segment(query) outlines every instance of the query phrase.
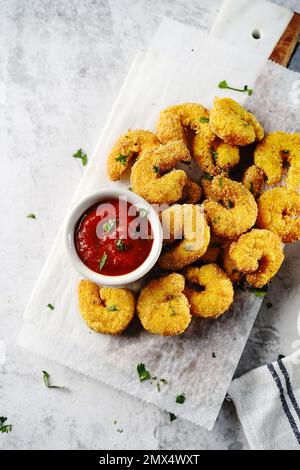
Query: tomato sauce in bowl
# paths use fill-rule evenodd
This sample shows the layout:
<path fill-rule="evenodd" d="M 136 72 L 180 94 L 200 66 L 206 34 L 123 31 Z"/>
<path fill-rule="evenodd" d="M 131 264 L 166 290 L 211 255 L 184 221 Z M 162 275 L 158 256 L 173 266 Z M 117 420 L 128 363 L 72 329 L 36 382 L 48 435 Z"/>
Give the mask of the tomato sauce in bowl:
<path fill-rule="evenodd" d="M 144 263 L 151 251 L 153 244 L 153 237 L 152 228 L 147 216 L 147 209 L 135 207 L 137 206 L 121 199 L 110 199 L 110 200 L 93 205 L 85 211 L 76 224 L 74 235 L 74 241 L 77 253 L 82 262 L 90 269 L 99 274 L 110 276 L 118 276 L 131 273 Z"/>

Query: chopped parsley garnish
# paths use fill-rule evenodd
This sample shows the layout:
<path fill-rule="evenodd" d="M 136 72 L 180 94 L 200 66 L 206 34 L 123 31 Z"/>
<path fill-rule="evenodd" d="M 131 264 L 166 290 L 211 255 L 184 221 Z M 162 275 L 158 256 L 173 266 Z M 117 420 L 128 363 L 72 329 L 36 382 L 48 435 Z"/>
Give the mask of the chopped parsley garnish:
<path fill-rule="evenodd" d="M 140 208 L 138 211 L 139 217 L 144 218 L 146 217 L 148 213 L 147 209 L 143 208 Z"/>
<path fill-rule="evenodd" d="M 214 351 L 212 354 L 212 358 L 216 358 L 216 353 Z"/>
<path fill-rule="evenodd" d="M 161 383 L 156 383 L 156 386 L 159 393 L 161 391 L 160 384 Z"/>
<path fill-rule="evenodd" d="M 121 163 L 121 164 L 125 166 L 126 164 L 126 163 L 128 156 L 120 154 L 115 158 L 116 161 Z"/>
<path fill-rule="evenodd" d="M 289 155 L 290 151 L 288 150 L 282 150 L 282 153 L 285 155 Z"/>
<path fill-rule="evenodd" d="M 113 305 L 108 306 L 107 305 L 106 310 L 110 312 L 118 311 L 118 309 L 116 305 L 114 303 Z"/>
<path fill-rule="evenodd" d="M 48 388 L 63 389 L 65 388 L 63 386 L 59 386 L 51 385 L 50 382 L 50 376 L 46 371 L 42 371 L 43 375 L 43 379 L 46 387 Z"/>
<path fill-rule="evenodd" d="M 154 165 L 153 168 L 154 173 L 158 174 L 159 172 L 159 167 L 156 165 Z"/>
<path fill-rule="evenodd" d="M 0 416 L 0 432 L 3 433 L 8 433 L 12 431 L 12 425 L 8 424 L 3 424 L 7 422 L 7 418 L 5 417 Z"/>
<path fill-rule="evenodd" d="M 50 310 L 54 310 L 55 308 L 53 304 L 49 303 L 47 306 Z"/>
<path fill-rule="evenodd" d="M 81 159 L 82 165 L 85 166 L 86 166 L 88 159 L 87 154 L 83 152 L 83 150 L 81 148 L 71 156 L 73 156 L 75 158 Z"/>
<path fill-rule="evenodd" d="M 137 370 L 139 377 L 140 382 L 147 381 L 145 380 L 150 380 L 151 378 L 149 371 L 146 369 L 144 364 L 142 363 L 141 363 L 137 365 Z"/>
<path fill-rule="evenodd" d="M 170 422 L 172 422 L 177 419 L 177 416 L 173 413 L 170 412 L 169 414 L 170 418 Z"/>
<path fill-rule="evenodd" d="M 185 402 L 186 398 L 184 393 L 180 394 L 182 395 L 177 395 L 176 398 L 176 403 L 179 404 L 183 404 Z"/>
<path fill-rule="evenodd" d="M 120 251 L 124 251 L 126 248 L 126 247 L 123 240 L 121 239 L 117 239 L 115 242 L 115 244 L 118 250 Z"/>
<path fill-rule="evenodd" d="M 110 232 L 116 225 L 116 220 L 114 219 L 109 219 L 108 221 L 103 224 L 103 230 L 106 232 Z"/>
<path fill-rule="evenodd" d="M 199 120 L 200 123 L 208 123 L 209 122 L 209 118 L 205 117 L 201 117 Z"/>
<path fill-rule="evenodd" d="M 211 152 L 214 162 L 217 163 L 218 156 L 218 152 L 214 151 L 216 150 L 211 149 Z"/>
<path fill-rule="evenodd" d="M 228 208 L 230 209 L 234 207 L 234 203 L 230 200 L 228 202 Z"/>
<path fill-rule="evenodd" d="M 266 294 L 268 290 L 268 288 L 266 287 L 260 288 L 262 289 L 257 288 L 249 287 L 249 291 L 253 293 L 257 297 L 264 297 Z"/>
<path fill-rule="evenodd" d="M 229 86 L 226 80 L 222 80 L 218 85 L 219 88 L 223 89 L 227 89 L 239 92 L 246 92 L 250 97 L 253 93 L 253 90 L 248 87 L 248 85 L 245 85 L 243 88 L 243 89 L 236 88 Z"/>
<path fill-rule="evenodd" d="M 100 272 L 103 268 L 106 262 L 108 257 L 107 253 L 104 253 L 99 263 L 99 270 Z"/>
<path fill-rule="evenodd" d="M 221 176 L 219 179 L 219 186 L 221 190 L 223 186 L 223 179 Z"/>
<path fill-rule="evenodd" d="M 204 173 L 203 176 L 203 178 L 209 181 L 212 181 L 213 180 L 213 176 L 208 173 Z"/>
<path fill-rule="evenodd" d="M 168 381 L 166 379 L 162 378 L 161 377 L 160 382 L 166 385 L 167 383 L 168 385 Z"/>
<path fill-rule="evenodd" d="M 32 219 L 36 219 L 36 215 L 34 213 L 30 213 L 25 217 Z"/>
<path fill-rule="evenodd" d="M 252 194 L 254 194 L 254 190 L 253 183 L 251 180 L 249 189 Z"/>
<path fill-rule="evenodd" d="M 123 429 L 117 429 L 118 434 L 119 433 L 123 433 Z"/>

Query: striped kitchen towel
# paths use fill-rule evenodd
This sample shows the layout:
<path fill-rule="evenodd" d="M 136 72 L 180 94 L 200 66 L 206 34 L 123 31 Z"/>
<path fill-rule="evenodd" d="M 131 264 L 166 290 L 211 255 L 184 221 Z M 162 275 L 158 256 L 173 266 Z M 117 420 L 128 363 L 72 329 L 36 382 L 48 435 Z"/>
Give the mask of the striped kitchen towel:
<path fill-rule="evenodd" d="M 300 450 L 300 356 L 298 351 L 292 355 L 252 371 L 237 379 L 233 380 L 229 390 L 229 394 L 235 405 L 239 419 L 243 427 L 245 434 L 252 449 L 261 450 Z"/>

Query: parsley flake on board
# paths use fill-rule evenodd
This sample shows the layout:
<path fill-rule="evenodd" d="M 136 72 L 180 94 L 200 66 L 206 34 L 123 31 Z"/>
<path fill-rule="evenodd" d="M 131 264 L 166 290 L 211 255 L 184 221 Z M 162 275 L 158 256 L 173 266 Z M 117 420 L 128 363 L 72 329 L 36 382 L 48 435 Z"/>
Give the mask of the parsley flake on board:
<path fill-rule="evenodd" d="M 218 85 L 219 88 L 222 89 L 227 89 L 239 92 L 246 92 L 250 97 L 253 93 L 253 90 L 248 87 L 248 85 L 246 85 L 241 89 L 229 86 L 226 80 L 222 80 Z"/>
<path fill-rule="evenodd" d="M 49 303 L 47 306 L 50 310 L 54 310 L 55 308 L 53 304 Z"/>
<path fill-rule="evenodd" d="M 177 419 L 177 416 L 173 413 L 170 412 L 169 414 L 170 418 L 170 422 L 172 422 Z"/>
<path fill-rule="evenodd" d="M 266 287 L 260 288 L 262 289 L 257 288 L 249 287 L 249 291 L 253 293 L 256 297 L 264 297 L 266 294 L 268 290 L 268 288 Z"/>
<path fill-rule="evenodd" d="M 141 363 L 137 365 L 137 371 L 139 376 L 140 382 L 147 381 L 145 380 L 150 380 L 151 378 L 149 371 L 146 369 L 144 364 L 142 363 Z"/>
<path fill-rule="evenodd" d="M 42 371 L 43 375 L 43 379 L 46 387 L 48 388 L 63 389 L 65 388 L 63 386 L 59 386 L 51 385 L 50 382 L 50 376 L 48 372 L 44 371 Z"/>
<path fill-rule="evenodd" d="M 25 217 L 32 219 L 36 219 L 36 215 L 34 213 L 30 213 Z"/>
<path fill-rule="evenodd" d="M 81 148 L 79 149 L 72 155 L 74 159 L 75 158 L 81 159 L 82 165 L 85 166 L 86 166 L 88 159 L 87 155 Z"/>
<path fill-rule="evenodd" d="M 108 257 L 107 253 L 104 253 L 99 263 L 99 270 L 100 272 L 103 268 L 106 262 Z"/>
<path fill-rule="evenodd" d="M 184 393 L 180 394 L 182 395 L 177 395 L 176 398 L 176 403 L 179 404 L 183 404 L 185 402 L 186 398 Z"/>

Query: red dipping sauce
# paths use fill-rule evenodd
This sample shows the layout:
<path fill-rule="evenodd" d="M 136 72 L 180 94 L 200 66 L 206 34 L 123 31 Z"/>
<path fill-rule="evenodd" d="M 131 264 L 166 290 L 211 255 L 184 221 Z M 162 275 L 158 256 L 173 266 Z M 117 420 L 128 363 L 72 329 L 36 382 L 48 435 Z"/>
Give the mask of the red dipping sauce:
<path fill-rule="evenodd" d="M 78 255 L 84 264 L 93 271 L 108 276 L 115 276 L 127 274 L 135 270 L 142 265 L 150 253 L 153 243 L 153 237 L 151 225 L 148 219 L 146 210 L 142 208 L 140 209 L 124 200 L 113 199 L 106 202 L 99 203 L 89 208 L 82 216 L 78 222 L 75 231 L 75 244 Z"/>

